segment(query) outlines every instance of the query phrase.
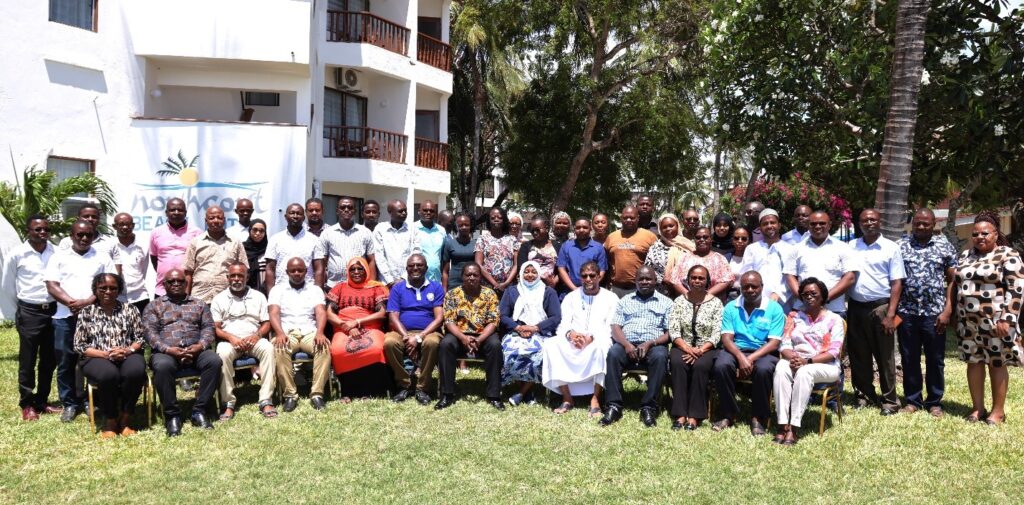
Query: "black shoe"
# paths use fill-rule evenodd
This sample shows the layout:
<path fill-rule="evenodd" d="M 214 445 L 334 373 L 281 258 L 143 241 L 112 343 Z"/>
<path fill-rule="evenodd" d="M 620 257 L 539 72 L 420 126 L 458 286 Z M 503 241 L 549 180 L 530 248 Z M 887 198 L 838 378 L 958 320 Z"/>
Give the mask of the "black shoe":
<path fill-rule="evenodd" d="M 657 410 L 653 408 L 645 407 L 640 410 L 640 418 L 643 424 L 647 427 L 655 427 L 657 422 Z"/>
<path fill-rule="evenodd" d="M 695 431 L 697 428 L 697 424 L 693 423 L 686 423 L 684 427 L 685 431 Z"/>
<path fill-rule="evenodd" d="M 181 418 L 177 416 L 173 416 L 168 419 L 165 423 L 166 431 L 168 437 L 173 437 L 181 435 L 181 424 L 182 426 Z"/>
<path fill-rule="evenodd" d="M 853 407 L 858 410 L 869 407 L 873 404 L 865 398 L 857 398 L 857 399 Z"/>
<path fill-rule="evenodd" d="M 609 405 L 606 410 L 604 415 L 599 421 L 600 426 L 608 426 L 620 420 L 622 416 L 622 412 L 621 407 L 613 405 Z"/>
<path fill-rule="evenodd" d="M 419 390 L 415 392 L 415 398 L 417 402 L 421 405 L 428 405 L 432 400 L 429 394 L 424 391 L 419 391 Z"/>
<path fill-rule="evenodd" d="M 489 399 L 488 404 L 494 408 L 499 411 L 504 411 L 506 407 L 503 401 L 499 399 Z"/>
<path fill-rule="evenodd" d="M 885 416 L 891 416 L 897 414 L 898 411 L 894 409 L 888 408 L 882 408 L 880 412 L 880 415 Z"/>
<path fill-rule="evenodd" d="M 284 412 L 293 412 L 296 408 L 298 403 L 298 399 L 294 397 L 285 399 L 283 408 Z"/>
<path fill-rule="evenodd" d="M 396 394 L 392 397 L 392 401 L 396 403 L 400 403 L 406 401 L 412 392 L 407 389 L 403 389 Z"/>
<path fill-rule="evenodd" d="M 677 420 L 673 422 L 671 428 L 673 431 L 677 431 L 681 430 L 686 426 L 684 422 Z"/>
<path fill-rule="evenodd" d="M 191 423 L 194 427 L 198 427 L 210 430 L 214 429 L 213 425 L 207 418 L 203 412 L 198 411 L 194 411 L 191 415 L 190 419 Z"/>
<path fill-rule="evenodd" d="M 78 407 L 74 406 L 65 406 L 62 411 L 60 418 L 61 422 L 68 423 L 72 422 L 76 418 L 79 413 Z"/>
<path fill-rule="evenodd" d="M 435 410 L 442 410 L 447 408 L 455 404 L 455 400 L 454 396 L 450 395 L 442 395 L 440 399 L 434 407 Z"/>
<path fill-rule="evenodd" d="M 316 410 L 320 411 L 325 409 L 326 405 L 323 397 L 319 396 L 315 396 L 310 399 L 311 406 Z"/>

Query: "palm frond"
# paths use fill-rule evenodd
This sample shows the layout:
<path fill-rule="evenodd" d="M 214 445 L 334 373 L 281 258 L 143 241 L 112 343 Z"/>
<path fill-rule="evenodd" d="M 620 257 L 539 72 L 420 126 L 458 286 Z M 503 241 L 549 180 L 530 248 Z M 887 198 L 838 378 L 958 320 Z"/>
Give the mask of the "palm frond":
<path fill-rule="evenodd" d="M 183 168 L 187 168 L 191 165 L 188 165 L 186 159 L 183 154 L 182 150 L 179 149 L 178 153 L 177 154 L 178 160 L 180 160 L 181 165 L 179 165 Z"/>
<path fill-rule="evenodd" d="M 183 166 L 179 166 L 177 160 L 173 160 L 170 156 L 167 161 L 164 161 L 161 165 L 165 167 L 165 171 L 175 174 L 179 173 L 184 167 Z"/>
<path fill-rule="evenodd" d="M 199 157 L 198 153 L 189 163 L 187 166 L 190 167 L 196 167 L 196 164 L 199 158 Z"/>
<path fill-rule="evenodd" d="M 180 169 L 174 168 L 176 169 L 166 169 L 157 171 L 156 174 L 161 177 L 176 175 L 180 173 Z"/>

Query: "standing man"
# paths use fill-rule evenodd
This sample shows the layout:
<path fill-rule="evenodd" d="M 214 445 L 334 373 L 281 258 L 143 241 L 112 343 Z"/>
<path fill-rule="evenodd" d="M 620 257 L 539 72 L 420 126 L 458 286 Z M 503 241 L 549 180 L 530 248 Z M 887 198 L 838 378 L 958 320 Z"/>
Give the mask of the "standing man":
<path fill-rule="evenodd" d="M 93 226 L 94 232 L 92 246 L 100 253 L 106 254 L 113 259 L 116 253 L 116 242 L 111 236 L 100 233 L 100 226 L 101 214 L 98 205 L 94 203 L 88 202 L 79 207 L 78 218 L 88 222 Z M 73 239 L 69 236 L 63 238 L 59 243 L 58 248 L 63 249 L 71 249 L 73 244 Z"/>
<path fill-rule="evenodd" d="M 186 279 L 183 270 L 177 268 L 167 271 L 164 280 L 166 294 L 155 298 L 149 305 L 143 315 L 143 323 L 146 339 L 152 350 L 150 365 L 153 372 L 153 386 L 159 396 L 164 411 L 165 427 L 169 437 L 181 435 L 181 413 L 176 397 L 176 373 L 183 369 L 196 369 L 200 375 L 199 385 L 190 418 L 192 425 L 205 429 L 213 429 L 213 425 L 206 416 L 207 406 L 219 385 L 221 361 L 217 354 L 208 348 L 214 342 L 215 328 L 209 306 L 186 293 Z"/>
<path fill-rule="evenodd" d="M 268 304 L 267 298 L 260 292 L 247 286 L 248 265 L 238 260 L 227 267 L 228 288 L 215 296 L 210 307 L 217 340 L 216 351 L 221 360 L 220 396 L 225 408 L 219 419 L 225 421 L 233 418 L 236 411 L 236 398 L 233 392 L 235 371 L 234 361 L 244 356 L 256 358 L 259 363 L 259 372 L 262 382 L 258 399 L 259 410 L 266 419 L 278 416 L 272 401 L 275 384 L 275 355 L 273 346 L 267 338 L 270 331 Z"/>
<path fill-rule="evenodd" d="M 651 196 L 647 195 L 640 195 L 636 200 L 636 205 L 638 212 L 638 228 L 645 229 L 657 235 L 659 234 L 658 223 L 653 219 L 654 207 L 654 202 Z"/>
<path fill-rule="evenodd" d="M 638 210 L 635 206 L 627 205 L 620 214 L 622 229 L 610 234 L 604 244 L 610 264 L 611 272 L 611 291 L 621 298 L 636 290 L 636 275 L 639 269 L 643 264 L 649 249 L 658 239 L 656 235 L 645 229 L 638 228 Z"/>
<path fill-rule="evenodd" d="M 898 244 L 881 236 L 881 215 L 876 209 L 866 209 L 858 216 L 863 236 L 851 245 L 851 249 L 860 266 L 855 283 L 850 291 L 849 310 L 849 327 L 846 346 L 850 362 L 852 380 L 859 406 L 881 403 L 881 414 L 885 416 L 896 413 L 901 406 L 896 389 L 896 365 L 895 361 L 896 343 L 896 314 L 902 290 L 902 284 L 905 277 L 904 262 Z M 879 395 L 875 394 L 873 383 L 874 369 L 872 357 L 877 364 L 879 379 Z"/>
<path fill-rule="evenodd" d="M 607 354 L 607 372 L 605 376 L 605 401 L 608 407 L 599 422 L 602 426 L 609 426 L 622 418 L 623 400 L 622 375 L 624 370 L 640 366 L 647 367 L 647 389 L 641 401 L 640 418 L 646 427 L 655 427 L 658 414 L 658 401 L 662 384 L 667 372 L 669 351 L 666 345 L 669 341 L 669 315 L 673 306 L 672 300 L 656 291 L 657 275 L 651 266 L 644 265 L 637 271 L 635 292 L 627 294 L 619 300 L 611 324 L 612 345 Z"/>
<path fill-rule="evenodd" d="M 748 229 L 751 230 L 751 244 L 763 240 L 763 236 L 759 227 L 760 213 L 765 210 L 765 206 L 760 201 L 751 201 L 746 204 L 743 211 L 747 224 Z"/>
<path fill-rule="evenodd" d="M 794 223 L 795 227 L 791 230 L 782 235 L 781 239 L 790 244 L 795 245 L 807 237 L 809 230 L 808 226 L 811 210 L 807 205 L 798 205 L 794 212 Z"/>
<path fill-rule="evenodd" d="M 298 395 L 294 380 L 293 354 L 300 351 L 313 356 L 313 380 L 310 393 L 310 402 L 314 409 L 323 410 L 326 406 L 323 395 L 330 372 L 331 360 L 328 340 L 324 333 L 327 318 L 323 291 L 308 280 L 306 263 L 300 258 L 294 257 L 286 262 L 287 282 L 276 285 L 269 295 L 269 316 L 274 335 L 272 342 L 276 351 L 275 360 L 277 379 L 282 384 L 285 412 L 291 412 L 297 407 Z"/>
<path fill-rule="evenodd" d="M 684 212 L 682 220 L 683 228 L 680 232 L 686 238 L 693 242 L 695 242 L 696 233 L 701 224 L 700 221 L 700 216 L 696 209 L 690 208 Z"/>
<path fill-rule="evenodd" d="M 356 208 L 354 199 L 348 197 L 340 197 L 337 206 L 337 223 L 331 226 L 326 230 L 321 238 L 321 247 L 326 258 L 326 287 L 329 289 L 339 283 L 347 280 L 347 266 L 350 259 L 360 256 L 365 258 L 370 269 L 367 273 L 369 279 L 375 279 L 377 271 L 373 236 L 369 230 L 355 222 Z"/>
<path fill-rule="evenodd" d="M 791 259 L 794 252 L 793 246 L 786 242 L 781 240 L 779 233 L 781 228 L 777 212 L 773 209 L 764 209 L 759 216 L 759 226 L 762 232 L 763 240 L 749 244 L 745 250 L 740 268 L 740 272 L 756 271 L 760 273 L 763 284 L 762 295 L 779 303 L 785 308 L 789 306 L 790 292 L 784 273 L 784 267 Z"/>
<path fill-rule="evenodd" d="M 811 214 L 809 223 L 810 234 L 807 239 L 797 245 L 783 271 L 791 293 L 799 293 L 799 282 L 810 277 L 814 277 L 824 282 L 829 291 L 826 298 L 826 308 L 846 319 L 846 292 L 854 285 L 859 267 L 849 245 L 830 236 L 831 224 L 829 215 L 822 211 L 816 211 Z M 802 302 L 794 298 L 795 309 L 802 307 Z M 850 340 L 848 335 L 847 339 L 848 345 Z"/>
<path fill-rule="evenodd" d="M 247 258 L 242 244 L 225 234 L 225 216 L 223 211 L 218 205 L 207 208 L 205 215 L 206 232 L 194 238 L 187 247 L 183 268 L 186 275 L 186 292 L 208 304 L 228 287 L 227 266 L 235 262 L 247 262 Z"/>
<path fill-rule="evenodd" d="M 385 335 L 384 350 L 386 360 L 393 372 L 395 381 L 400 390 L 392 399 L 396 402 L 403 402 L 413 393 L 418 403 L 425 406 L 432 400 L 429 391 L 433 371 L 437 363 L 439 348 L 442 336 L 439 332 L 444 320 L 442 307 L 445 291 L 439 282 L 432 282 L 426 278 L 426 260 L 422 254 L 414 253 L 407 259 L 406 280 L 398 279 L 391 289 L 387 304 L 387 310 L 391 331 Z M 414 390 L 411 378 L 403 365 L 406 356 L 419 363 L 419 372 Z"/>
<path fill-rule="evenodd" d="M 369 231 L 374 232 L 379 223 L 380 211 L 380 204 L 375 200 L 370 199 L 364 202 L 361 214 L 361 224 L 369 230 Z"/>
<path fill-rule="evenodd" d="M 150 233 L 149 249 L 151 262 L 156 272 L 155 296 L 162 296 L 166 293 L 163 281 L 165 274 L 172 269 L 181 268 L 187 248 L 192 239 L 199 235 L 202 231 L 189 225 L 187 221 L 186 203 L 181 198 L 172 198 L 166 202 L 165 214 L 167 221 L 165 225 L 156 228 Z"/>
<path fill-rule="evenodd" d="M 957 252 L 943 235 L 934 233 L 935 217 L 929 208 L 921 208 L 913 215 L 911 234 L 900 239 L 898 243 L 903 260 L 906 275 L 897 313 L 903 322 L 898 328 L 899 345 L 902 362 L 904 394 L 907 404 L 901 411 L 911 413 L 925 407 L 932 416 L 939 417 L 943 416 L 945 334 L 952 312 L 952 302 L 948 295 L 957 262 Z M 925 354 L 927 397 L 922 396 L 922 376 L 920 364 L 922 347 Z"/>
<path fill-rule="evenodd" d="M 60 408 L 49 406 L 48 399 L 55 367 L 53 317 L 56 310 L 54 299 L 48 292 L 44 278 L 48 263 L 56 250 L 49 242 L 49 223 L 44 216 L 36 214 L 29 217 L 25 223 L 28 237 L 27 241 L 12 250 L 4 266 L 2 289 L 8 293 L 14 293 L 17 299 L 15 323 L 19 336 L 18 373 L 19 405 L 24 422 L 38 420 L 40 414 L 61 412 Z"/>
<path fill-rule="evenodd" d="M 437 214 L 437 204 L 430 200 L 425 200 L 420 207 L 420 220 L 416 224 L 415 228 L 419 241 L 419 249 L 427 261 L 427 278 L 433 282 L 441 283 L 441 254 L 446 234 L 446 230 L 435 222 Z"/>
<path fill-rule="evenodd" d="M 444 228 L 448 236 L 455 237 L 456 235 L 456 228 L 454 220 L 454 215 L 452 211 L 448 209 L 446 209 L 439 212 L 437 219 L 438 224 Z"/>
<path fill-rule="evenodd" d="M 269 240 L 265 256 L 266 265 L 265 272 L 265 283 L 268 293 L 277 284 L 287 282 L 288 276 L 285 271 L 285 263 L 292 258 L 301 258 L 307 267 L 306 280 L 322 287 L 324 283 L 324 272 L 325 254 L 323 242 L 304 228 L 304 210 L 301 204 L 293 203 L 286 208 L 285 216 L 286 222 L 286 229 L 273 235 Z"/>
<path fill-rule="evenodd" d="M 575 239 L 564 244 L 559 251 L 556 265 L 559 277 L 567 292 L 571 292 L 583 284 L 579 276 L 580 268 L 585 264 L 592 261 L 598 264 L 600 271 L 599 276 L 603 278 L 608 268 L 607 255 L 602 245 L 591 238 L 591 222 L 585 218 L 580 218 L 574 223 Z"/>
<path fill-rule="evenodd" d="M 313 197 L 306 200 L 305 209 L 307 224 L 307 231 L 317 237 L 320 237 L 324 230 L 323 211 L 323 204 L 321 199 Z"/>
<path fill-rule="evenodd" d="M 240 243 L 245 242 L 249 237 L 249 229 L 251 225 L 251 220 L 254 209 L 252 201 L 246 198 L 242 198 L 235 201 L 235 212 L 238 218 L 237 223 L 227 229 L 227 234 Z"/>
<path fill-rule="evenodd" d="M 92 291 L 93 278 L 99 273 L 116 273 L 116 269 L 109 255 L 97 251 L 90 245 L 95 235 L 93 224 L 79 219 L 71 228 L 72 245 L 70 249 L 62 249 L 55 252 L 47 264 L 44 279 L 47 291 L 59 303 L 53 316 L 54 346 L 57 365 L 57 377 L 58 393 L 63 405 L 61 420 L 70 423 L 82 409 L 83 401 L 76 385 L 76 370 L 78 355 L 74 350 L 73 342 L 77 324 L 77 312 L 96 301 Z"/>
<path fill-rule="evenodd" d="M 390 222 L 380 226 L 373 233 L 375 248 L 375 255 L 379 260 L 377 266 L 379 273 L 380 280 L 390 288 L 406 274 L 406 261 L 412 253 L 419 251 L 420 244 L 417 232 L 407 224 L 407 206 L 403 201 L 395 199 L 389 202 L 387 208 L 389 215 Z"/>
<path fill-rule="evenodd" d="M 148 252 L 143 244 L 138 244 L 134 230 L 135 226 L 132 215 L 125 213 L 119 213 L 114 217 L 113 224 L 117 237 L 116 252 L 113 258 L 115 265 L 123 279 L 125 286 L 125 297 L 127 302 L 135 305 L 141 315 L 149 302 L 149 294 L 146 287 L 145 282 L 149 267 Z"/>

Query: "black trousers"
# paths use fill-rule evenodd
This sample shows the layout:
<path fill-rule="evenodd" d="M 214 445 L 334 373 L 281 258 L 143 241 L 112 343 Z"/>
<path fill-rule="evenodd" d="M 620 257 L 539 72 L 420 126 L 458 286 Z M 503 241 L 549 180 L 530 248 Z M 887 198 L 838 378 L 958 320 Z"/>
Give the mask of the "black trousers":
<path fill-rule="evenodd" d="M 46 311 L 37 305 L 18 302 L 15 318 L 15 324 L 19 337 L 18 382 L 20 408 L 30 407 L 41 409 L 46 405 L 51 389 L 56 363 L 54 348 L 54 336 L 52 317 L 56 310 L 56 304 L 52 303 Z"/>
<path fill-rule="evenodd" d="M 665 345 L 652 346 L 645 357 L 638 361 L 630 360 L 623 346 L 617 343 L 613 343 L 607 355 L 607 364 L 605 380 L 605 403 L 621 408 L 623 404 L 623 370 L 639 367 L 646 367 L 647 373 L 647 390 L 641 400 L 641 408 L 657 408 L 659 396 L 668 368 L 669 351 Z"/>
<path fill-rule="evenodd" d="M 177 360 L 166 354 L 154 352 L 151 356 L 150 365 L 153 371 L 153 386 L 159 396 L 164 412 L 165 418 L 180 416 L 181 412 L 176 397 L 176 373 L 182 369 L 193 369 L 199 372 L 200 379 L 195 402 L 193 406 L 193 412 L 206 412 L 208 403 L 216 391 L 220 381 L 220 374 L 222 363 L 220 357 L 213 351 L 208 349 L 201 352 L 195 362 L 187 366 L 181 366 Z"/>
<path fill-rule="evenodd" d="M 718 413 L 720 418 L 734 419 L 739 414 L 739 407 L 736 398 L 736 386 L 738 363 L 732 354 L 723 350 L 717 355 L 713 368 L 713 374 L 719 400 Z M 751 395 L 752 405 L 752 416 L 763 419 L 770 417 L 770 398 L 773 388 L 775 368 L 780 358 L 774 355 L 765 355 L 754 361 L 752 374 L 750 378 L 752 385 Z M 755 351 L 743 351 L 746 356 Z"/>
<path fill-rule="evenodd" d="M 141 353 L 135 353 L 127 357 L 124 361 L 117 363 L 101 358 L 85 358 L 82 368 L 84 374 L 97 389 L 94 399 L 102 415 L 108 419 L 115 419 L 120 412 L 133 413 L 137 402 L 146 380 L 145 361 Z M 120 399 L 120 410 L 118 405 Z"/>
<path fill-rule="evenodd" d="M 676 418 L 685 417 L 697 419 L 706 419 L 708 415 L 707 403 L 708 399 L 708 386 L 710 382 L 713 364 L 719 351 L 714 349 L 706 352 L 692 364 L 686 363 L 683 359 L 684 354 L 682 350 L 673 346 L 670 352 L 670 358 L 671 378 L 673 399 L 671 409 L 671 417 Z"/>
<path fill-rule="evenodd" d="M 440 394 L 445 395 L 455 395 L 455 377 L 458 359 L 466 357 L 467 348 L 452 333 L 446 333 L 440 344 L 438 367 L 440 378 Z M 500 399 L 501 393 L 501 373 L 503 365 L 503 354 L 498 334 L 491 334 L 479 347 L 478 355 L 484 359 L 486 378 L 486 398 L 493 400 Z"/>
<path fill-rule="evenodd" d="M 857 398 L 866 400 L 872 403 L 880 403 L 882 408 L 894 410 L 901 407 L 896 387 L 896 364 L 895 359 L 896 335 L 887 335 L 881 325 L 888 309 L 888 299 L 865 303 L 849 300 L 848 311 L 849 325 L 845 342 L 850 364 L 852 381 Z M 874 387 L 875 363 L 878 367 L 879 389 L 877 394 Z"/>

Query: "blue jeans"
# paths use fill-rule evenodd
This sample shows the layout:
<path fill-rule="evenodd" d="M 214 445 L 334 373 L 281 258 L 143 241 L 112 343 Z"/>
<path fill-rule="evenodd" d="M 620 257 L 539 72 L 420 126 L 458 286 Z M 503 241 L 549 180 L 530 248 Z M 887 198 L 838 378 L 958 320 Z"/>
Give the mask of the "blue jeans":
<path fill-rule="evenodd" d="M 81 407 L 82 403 L 76 386 L 77 364 L 78 356 L 73 347 L 74 336 L 77 323 L 77 316 L 70 316 L 62 319 L 53 319 L 54 341 L 55 358 L 57 363 L 57 387 L 59 399 L 64 407 Z"/>
<path fill-rule="evenodd" d="M 936 316 L 926 316 L 899 314 L 904 322 L 898 327 L 899 345 L 902 360 L 904 392 L 907 404 L 922 408 L 928 408 L 941 405 L 944 393 L 944 358 L 946 341 L 944 334 L 937 334 L 935 326 Z M 927 399 L 922 402 L 922 381 L 921 360 L 922 348 L 925 354 Z"/>

